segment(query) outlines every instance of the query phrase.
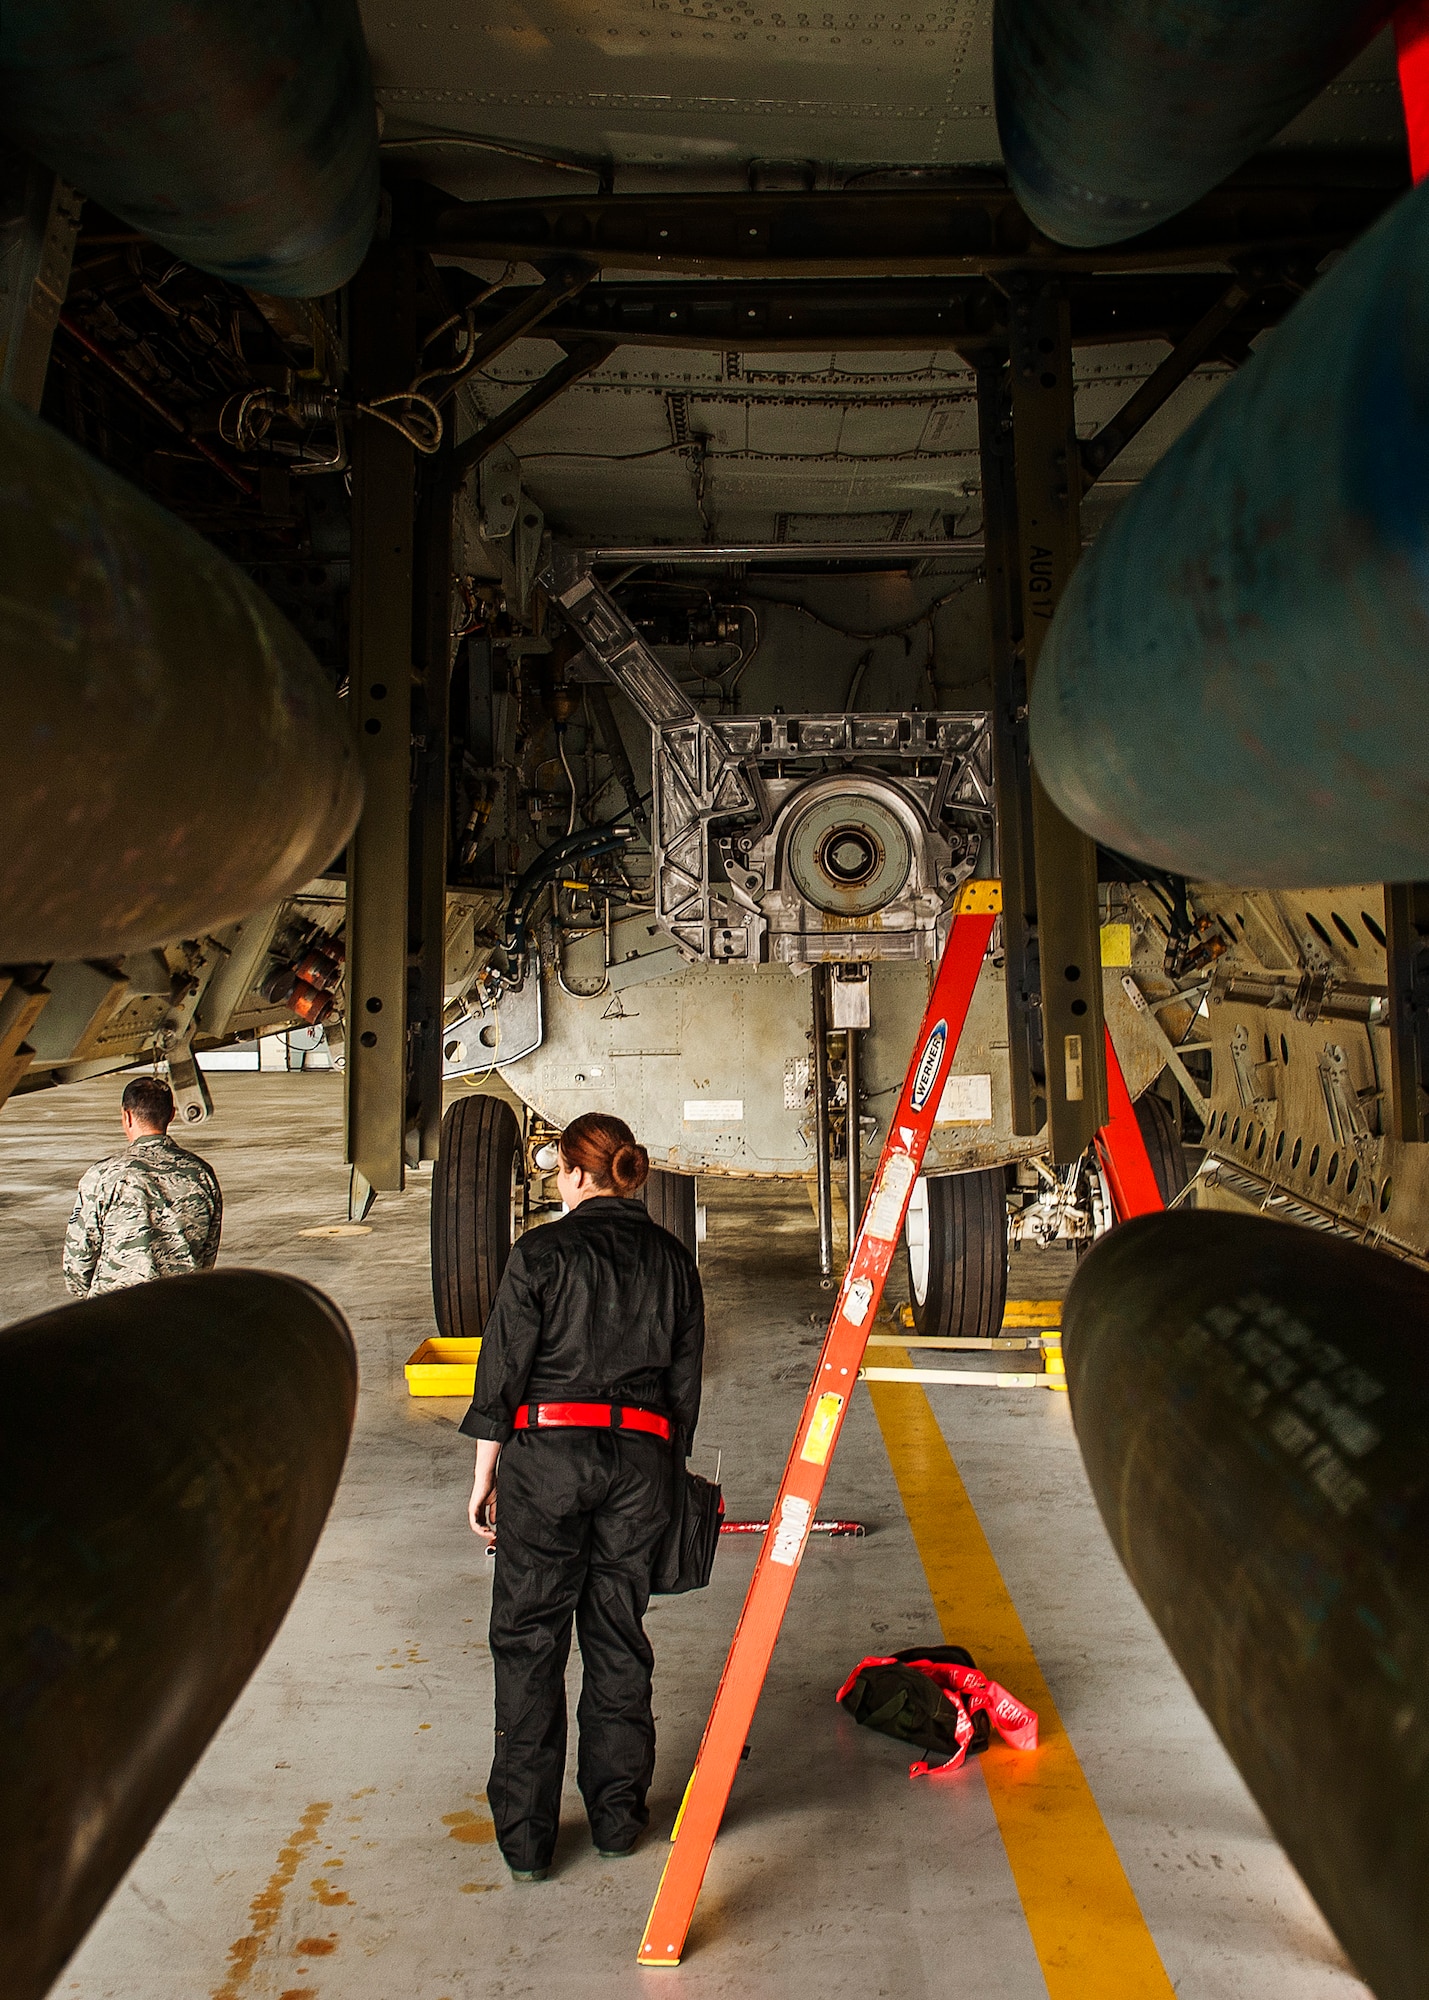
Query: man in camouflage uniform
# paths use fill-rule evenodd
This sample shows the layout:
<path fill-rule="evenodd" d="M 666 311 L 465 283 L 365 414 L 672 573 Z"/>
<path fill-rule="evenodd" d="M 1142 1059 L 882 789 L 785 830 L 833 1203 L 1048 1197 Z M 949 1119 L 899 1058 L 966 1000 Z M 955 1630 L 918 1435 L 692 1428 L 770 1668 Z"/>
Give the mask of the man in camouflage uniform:
<path fill-rule="evenodd" d="M 120 1105 L 127 1149 L 102 1161 L 84 1174 L 66 1233 L 63 1275 L 69 1291 L 78 1298 L 92 1297 L 159 1278 L 210 1269 L 217 1259 L 222 1221 L 222 1196 L 216 1176 L 205 1160 L 173 1143 L 166 1134 L 175 1112 L 170 1086 L 155 1077 L 140 1077 L 128 1083 Z"/>

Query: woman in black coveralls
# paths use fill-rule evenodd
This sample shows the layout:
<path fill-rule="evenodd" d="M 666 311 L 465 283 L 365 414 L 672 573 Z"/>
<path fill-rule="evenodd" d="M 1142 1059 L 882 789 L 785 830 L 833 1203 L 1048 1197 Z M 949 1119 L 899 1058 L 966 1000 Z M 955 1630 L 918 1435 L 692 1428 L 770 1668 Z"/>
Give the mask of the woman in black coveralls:
<path fill-rule="evenodd" d="M 557 1183 L 568 1214 L 521 1237 L 513 1248 L 483 1335 L 473 1401 L 460 1429 L 479 1442 L 468 1517 L 473 1531 L 496 1550 L 489 1640 L 496 1682 L 495 1755 L 486 1791 L 503 1857 L 518 1880 L 541 1880 L 548 1874 L 557 1834 L 566 1751 L 565 1673 L 573 1615 L 583 1663 L 577 1776 L 596 1848 L 605 1856 L 629 1854 L 649 1819 L 645 1800 L 654 1770 L 655 1733 L 651 1702 L 652 1650 L 643 1628 L 655 1559 L 671 1516 L 674 1430 L 690 1445 L 698 1418 L 704 1333 L 702 1292 L 693 1256 L 632 1197 L 649 1176 L 648 1155 L 622 1120 L 593 1112 L 577 1119 L 561 1134 Z"/>

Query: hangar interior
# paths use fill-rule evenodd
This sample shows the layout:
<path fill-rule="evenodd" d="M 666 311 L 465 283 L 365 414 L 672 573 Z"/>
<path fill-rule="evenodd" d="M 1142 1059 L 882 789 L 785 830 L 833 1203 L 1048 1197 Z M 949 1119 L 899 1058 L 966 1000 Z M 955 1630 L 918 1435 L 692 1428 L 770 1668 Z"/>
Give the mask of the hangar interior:
<path fill-rule="evenodd" d="M 0 1366 L 16 1440 L 2 1680 L 14 1698 L 3 1837 L 25 1884 L 4 1950 L 21 2000 L 330 2000 L 632 1990 L 646 1977 L 688 1787 L 742 1605 L 764 1587 L 821 1373 L 860 1331 L 812 1502 L 848 1531 L 799 1541 L 797 1582 L 670 1978 L 694 1995 L 861 1994 L 1402 1996 L 1421 1992 L 1424 1684 L 1417 1335 L 1429 1249 L 1429 859 L 1413 745 L 1423 704 L 1419 436 L 1415 9 L 1322 4 L 1233 40 L 1224 3 L 1185 35 L 1159 0 L 1097 0 L 1064 33 L 1046 0 L 775 12 L 756 0 L 174 6 L 63 4 L 0 29 L 0 422 L 7 473 L 0 655 L 13 726 L 0 750 Z M 585 1111 L 627 1118 L 654 1163 L 641 1200 L 699 1258 L 710 1323 L 698 1461 L 718 1460 L 729 1526 L 709 1589 L 651 1599 L 659 1741 L 651 1835 L 627 1861 L 586 1852 L 573 1778 L 552 1882 L 508 1880 L 488 1807 L 491 1569 L 461 1518 L 471 1369 L 512 1244 L 559 1215 L 558 1135 Z M 223 1376 L 203 1291 L 66 1303 L 61 1261 L 75 1182 L 117 1142 L 119 1089 L 140 1072 L 169 1081 L 183 1137 L 220 1175 L 232 1309 L 276 1357 Z M 833 1700 L 860 1657 L 957 1644 L 1040 1717 L 1035 1756 L 1001 1741 L 938 1782 Z M 152 1448 L 88 1554 L 70 1465 L 126 1402 L 157 1412 Z M 860 1276 L 894 1166 L 907 1169 L 875 1280 Z M 985 921 L 956 1011 L 945 994 L 968 918 Z M 1308 1712 L 1355 1765 L 1341 1808 Z M 439 1351 L 454 1380 L 418 1394 L 407 1364 Z"/>

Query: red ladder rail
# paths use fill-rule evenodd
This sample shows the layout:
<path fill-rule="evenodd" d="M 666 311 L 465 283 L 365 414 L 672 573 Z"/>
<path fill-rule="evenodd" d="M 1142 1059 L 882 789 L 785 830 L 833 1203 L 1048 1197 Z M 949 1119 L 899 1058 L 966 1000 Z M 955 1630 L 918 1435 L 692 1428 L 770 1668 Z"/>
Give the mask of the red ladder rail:
<path fill-rule="evenodd" d="M 1429 174 L 1429 0 L 1405 0 L 1394 15 L 1397 63 L 1409 149 L 1412 180 L 1416 185 Z"/>
<path fill-rule="evenodd" d="M 1125 1078 L 1108 1029 L 1106 1033 L 1106 1059 L 1109 1120 L 1097 1133 L 1095 1147 L 1106 1178 L 1118 1223 L 1136 1216 L 1161 1211 L 1165 1206 Z"/>
<path fill-rule="evenodd" d="M 672 1838 L 671 1848 L 637 1958 L 644 1965 L 677 1965 L 800 1563 L 894 1254 L 1001 903 L 1000 883 L 969 880 L 962 888 L 912 1060 L 852 1249 L 771 1515 L 771 1526 L 756 1565 Z"/>

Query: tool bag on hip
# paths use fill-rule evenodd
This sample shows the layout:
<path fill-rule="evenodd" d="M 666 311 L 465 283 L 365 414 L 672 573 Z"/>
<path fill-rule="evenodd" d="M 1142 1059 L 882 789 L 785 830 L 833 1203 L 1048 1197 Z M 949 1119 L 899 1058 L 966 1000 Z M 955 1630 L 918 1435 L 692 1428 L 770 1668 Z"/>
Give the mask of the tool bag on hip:
<path fill-rule="evenodd" d="M 688 1469 L 683 1435 L 676 1429 L 672 1439 L 673 1463 L 673 1500 L 671 1518 L 657 1555 L 652 1580 L 652 1594 L 678 1594 L 709 1585 L 725 1509 L 721 1487 Z"/>

